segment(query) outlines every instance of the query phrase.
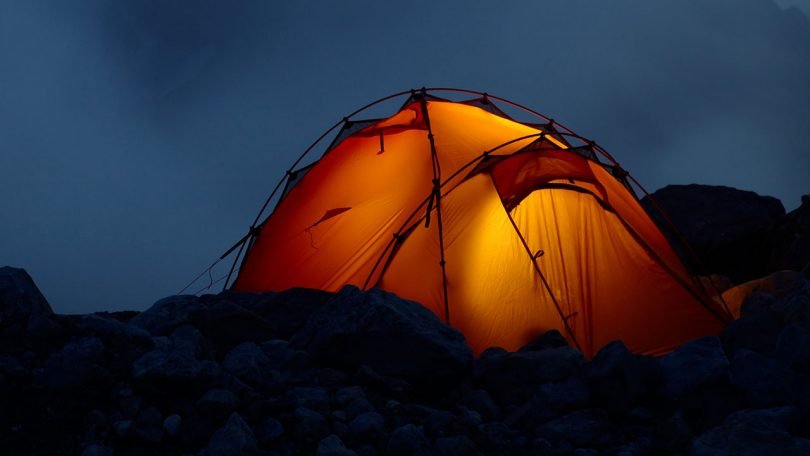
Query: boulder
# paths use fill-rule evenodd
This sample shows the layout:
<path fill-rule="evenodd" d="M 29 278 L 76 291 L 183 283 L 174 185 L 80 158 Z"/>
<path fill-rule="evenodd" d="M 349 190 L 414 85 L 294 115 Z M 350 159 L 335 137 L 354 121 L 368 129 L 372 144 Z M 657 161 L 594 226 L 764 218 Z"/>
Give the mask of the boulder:
<path fill-rule="evenodd" d="M 787 269 L 797 271 L 803 270 L 805 274 L 810 274 L 810 270 L 806 269 L 810 263 L 810 195 L 802 195 L 800 207 L 789 213 L 775 235 L 776 242 L 772 253 L 770 266 L 771 270 Z"/>
<path fill-rule="evenodd" d="M 778 199 L 728 187 L 691 184 L 693 185 L 670 185 L 656 191 L 651 196 L 666 213 L 680 233 L 692 247 L 709 273 L 719 273 L 727 276 L 737 284 L 767 274 L 774 242 L 773 238 L 784 221 L 786 211 Z M 671 239 L 677 249 L 682 246 L 659 211 L 655 209 L 649 198 L 643 198 L 642 204 L 653 219 Z M 691 256 L 681 248 L 681 257 L 696 270 L 700 271 L 699 265 L 691 260 Z"/>
<path fill-rule="evenodd" d="M 263 351 L 253 342 L 244 342 L 231 350 L 225 357 L 222 363 L 223 368 L 240 379 L 254 386 L 265 385 L 272 383 L 279 375 L 278 371 L 272 370 L 270 361 L 265 355 Z"/>
<path fill-rule="evenodd" d="M 481 357 L 477 362 L 475 368 L 475 377 L 484 387 L 501 405 L 516 404 L 523 404 L 530 399 L 534 391 L 533 387 L 545 383 L 562 382 L 582 372 L 585 364 L 585 359 L 581 352 L 570 347 L 559 347 L 535 351 L 493 353 L 486 357 Z"/>
<path fill-rule="evenodd" d="M 436 453 L 441 456 L 460 456 L 481 454 L 477 450 L 476 444 L 469 437 L 462 435 L 455 436 L 441 437 L 437 438 L 435 447 Z"/>
<path fill-rule="evenodd" d="M 348 443 L 356 445 L 362 443 L 375 443 L 382 438 L 385 428 L 385 424 L 383 416 L 376 412 L 372 411 L 357 415 L 349 424 L 346 432 L 346 436 Z"/>
<path fill-rule="evenodd" d="M 196 404 L 198 409 L 203 413 L 222 418 L 227 417 L 236 410 L 239 404 L 239 398 L 229 390 L 214 388 L 206 391 Z"/>
<path fill-rule="evenodd" d="M 68 320 L 74 331 L 89 336 L 95 336 L 107 341 L 114 343 L 123 340 L 123 341 L 132 342 L 146 346 L 151 346 L 152 341 L 150 333 L 142 328 L 114 319 L 95 314 L 84 315 L 76 316 Z"/>
<path fill-rule="evenodd" d="M 729 366 L 729 362 L 718 337 L 710 336 L 688 342 L 669 354 L 663 357 L 660 361 L 663 377 L 663 390 L 666 395 L 673 397 L 678 397 L 703 384 L 727 378 Z"/>
<path fill-rule="evenodd" d="M 569 345 L 568 342 L 560 332 L 556 330 L 550 330 L 538 336 L 531 341 L 520 348 L 519 351 L 523 352 L 528 351 L 536 351 L 551 348 L 565 347 Z"/>
<path fill-rule="evenodd" d="M 170 339 L 153 338 L 155 348 L 135 360 L 132 365 L 132 375 L 134 379 L 144 381 L 191 382 L 197 384 L 205 384 L 209 379 L 217 376 L 220 372 L 219 366 L 211 361 L 201 361 L 197 359 L 193 352 L 182 345 L 175 345 Z"/>
<path fill-rule="evenodd" d="M 782 318 L 775 311 L 767 311 L 758 314 L 741 318 L 728 323 L 721 334 L 721 339 L 728 353 L 732 354 L 741 349 L 746 349 L 769 354 L 775 348 L 778 337 L 784 326 Z"/>
<path fill-rule="evenodd" d="M 173 414 L 168 416 L 164 419 L 162 427 L 164 432 L 169 436 L 172 437 L 177 435 L 179 431 L 182 424 L 182 416 L 175 414 Z"/>
<path fill-rule="evenodd" d="M 228 419 L 225 424 L 212 435 L 206 452 L 207 456 L 238 456 L 256 447 L 256 439 L 250 427 L 239 414 L 233 413 Z"/>
<path fill-rule="evenodd" d="M 294 436 L 298 442 L 305 443 L 313 443 L 318 441 L 329 432 L 329 427 L 327 421 L 324 416 L 317 412 L 303 407 L 298 407 L 293 413 L 292 420 Z"/>
<path fill-rule="evenodd" d="M 272 417 L 265 417 L 255 429 L 255 435 L 260 445 L 269 445 L 276 441 L 280 437 L 281 437 L 284 431 L 283 425 L 279 421 Z"/>
<path fill-rule="evenodd" d="M 0 268 L 0 329 L 16 324 L 26 327 L 29 319 L 32 315 L 48 317 L 54 314 L 51 307 L 32 279 L 24 269 L 6 266 Z"/>
<path fill-rule="evenodd" d="M 339 436 L 332 434 L 322 439 L 319 443 L 316 452 L 316 456 L 358 456 L 356 452 L 346 448 Z"/>
<path fill-rule="evenodd" d="M 397 428 L 392 431 L 385 448 L 385 453 L 394 456 L 425 456 L 431 454 L 430 447 L 430 443 L 428 440 L 423 427 L 408 423 Z"/>
<path fill-rule="evenodd" d="M 58 351 L 48 356 L 41 368 L 35 371 L 35 384 L 42 385 L 50 389 L 59 390 L 69 388 L 82 387 L 97 375 L 104 373 L 101 367 L 103 363 L 105 347 L 101 340 L 97 337 L 83 337 L 71 341 L 66 344 Z"/>
<path fill-rule="evenodd" d="M 617 412 L 626 411 L 632 408 L 635 402 L 660 376 L 659 367 L 655 358 L 638 356 L 631 353 L 621 341 L 615 341 L 608 344 L 599 351 L 587 367 L 587 378 L 595 403 L 609 410 Z"/>
<path fill-rule="evenodd" d="M 743 349 L 736 352 L 730 367 L 730 379 L 733 385 L 744 391 L 751 405 L 759 407 L 786 405 L 790 404 L 802 397 L 806 389 L 801 386 L 807 382 L 807 377 L 802 378 L 795 374 L 788 366 L 778 359 L 773 359 L 753 351 Z"/>
<path fill-rule="evenodd" d="M 796 271 L 777 271 L 764 277 L 758 278 L 733 287 L 723 292 L 722 295 L 723 300 L 735 318 L 739 318 L 742 313 L 742 308 L 744 304 L 750 296 L 756 293 L 766 293 L 774 297 L 781 297 L 801 290 L 808 285 L 804 274 Z M 755 306 L 753 310 L 751 304 L 748 303 L 746 311 L 750 312 L 762 306 Z"/>
<path fill-rule="evenodd" d="M 547 423 L 539 428 L 537 432 L 540 435 L 548 435 L 562 437 L 576 447 L 601 447 L 606 446 L 613 442 L 612 428 L 606 412 L 600 409 L 588 409 L 573 412 Z"/>
<path fill-rule="evenodd" d="M 355 369 L 362 365 L 367 365 L 382 375 L 403 379 L 417 385 L 437 387 L 455 382 L 471 369 L 473 358 L 472 351 L 466 344 L 463 335 L 456 330 L 445 325 L 431 312 L 417 303 L 399 298 L 393 294 L 376 288 L 365 292 L 353 286 L 346 286 L 326 304 L 313 313 L 306 325 L 292 339 L 293 345 L 306 349 L 324 363 L 348 369 Z"/>
<path fill-rule="evenodd" d="M 198 302 L 197 296 L 191 295 L 177 295 L 164 298 L 159 300 L 146 310 L 137 315 L 130 320 L 130 324 L 141 328 L 157 336 L 169 334 L 172 329 L 183 324 L 190 323 L 195 315 L 200 313 L 204 310 L 204 306 Z"/>
<path fill-rule="evenodd" d="M 786 326 L 779 335 L 776 345 L 776 357 L 787 363 L 797 371 L 805 373 L 810 373 L 810 323 L 797 323 Z"/>
<path fill-rule="evenodd" d="M 801 455 L 810 454 L 810 440 L 793 436 L 789 433 L 795 425 L 796 417 L 796 411 L 791 407 L 770 408 L 772 409 L 743 410 L 730 414 L 721 425 L 706 432 L 696 439 L 692 445 L 692 453 L 697 456 L 716 456 L 732 454 L 739 455 Z"/>

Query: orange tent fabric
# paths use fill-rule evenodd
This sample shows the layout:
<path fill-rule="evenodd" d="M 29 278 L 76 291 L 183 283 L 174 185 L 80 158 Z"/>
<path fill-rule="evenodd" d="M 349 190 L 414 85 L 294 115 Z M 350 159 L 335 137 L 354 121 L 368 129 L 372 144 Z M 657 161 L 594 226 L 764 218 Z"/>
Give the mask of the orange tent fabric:
<path fill-rule="evenodd" d="M 611 340 L 622 339 L 631 350 L 645 354 L 664 354 L 689 339 L 719 332 L 728 316 L 721 304 L 698 285 L 640 205 L 618 166 L 599 160 L 591 142 L 576 146 L 551 123 L 546 125 L 518 123 L 496 108 L 484 109 L 488 103 L 461 103 L 423 96 L 413 97 L 398 113 L 343 136 L 297 180 L 293 179 L 271 215 L 261 224 L 251 241 L 233 289 L 240 291 L 265 291 L 304 287 L 335 291 L 350 283 L 364 288 L 379 287 L 416 301 L 464 333 L 476 353 L 492 345 L 514 350 L 541 332 L 556 328 L 589 357 Z"/>

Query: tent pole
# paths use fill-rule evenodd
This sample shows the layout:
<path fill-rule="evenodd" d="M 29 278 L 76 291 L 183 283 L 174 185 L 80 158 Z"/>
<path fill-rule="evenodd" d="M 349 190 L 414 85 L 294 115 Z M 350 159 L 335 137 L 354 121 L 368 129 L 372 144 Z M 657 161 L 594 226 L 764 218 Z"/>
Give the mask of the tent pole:
<path fill-rule="evenodd" d="M 421 107 L 428 133 L 428 138 L 431 151 L 433 170 L 433 197 L 436 202 L 437 224 L 439 233 L 440 255 L 440 265 L 442 272 L 443 295 L 445 308 L 445 321 L 450 326 L 450 319 L 447 284 L 446 263 L 444 248 L 443 228 L 441 206 L 441 168 L 435 145 L 435 141 L 430 122 L 427 103 L 427 90 L 422 87 Z"/>
<path fill-rule="evenodd" d="M 517 226 L 510 212 L 506 208 L 502 206 L 515 232 L 518 236 L 533 265 L 533 266 L 545 288 L 549 294 L 565 328 L 573 341 L 577 349 L 582 353 L 582 349 L 562 310 L 560 305 L 549 285 L 537 262 L 535 255 L 531 250 L 527 242 Z"/>

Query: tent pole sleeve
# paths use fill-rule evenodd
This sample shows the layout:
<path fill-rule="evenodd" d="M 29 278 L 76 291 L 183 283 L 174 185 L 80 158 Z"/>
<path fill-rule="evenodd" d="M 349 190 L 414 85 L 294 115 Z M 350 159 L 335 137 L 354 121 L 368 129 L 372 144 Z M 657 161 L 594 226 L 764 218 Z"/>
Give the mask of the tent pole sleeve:
<path fill-rule="evenodd" d="M 426 98 L 427 92 L 423 87 L 422 92 L 421 107 L 427 129 L 433 167 L 433 192 L 436 202 L 437 224 L 439 233 L 440 255 L 440 265 L 442 272 L 442 276 L 443 294 L 445 310 L 445 321 L 450 326 L 450 319 L 448 295 L 447 285 L 446 264 L 444 245 L 441 204 L 441 169 L 435 145 L 434 137 L 430 121 Z"/>

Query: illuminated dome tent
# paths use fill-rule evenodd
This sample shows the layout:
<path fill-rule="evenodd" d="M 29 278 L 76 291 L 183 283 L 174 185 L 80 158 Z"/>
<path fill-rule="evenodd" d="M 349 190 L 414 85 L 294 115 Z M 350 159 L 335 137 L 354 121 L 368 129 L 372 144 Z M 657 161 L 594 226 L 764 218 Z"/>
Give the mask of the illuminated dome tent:
<path fill-rule="evenodd" d="M 514 350 L 544 331 L 556 329 L 588 357 L 611 340 L 620 339 L 634 352 L 660 355 L 695 337 L 718 333 L 729 316 L 722 303 L 687 271 L 660 230 L 642 208 L 630 184 L 638 185 L 605 150 L 538 113 L 500 98 L 481 93 L 454 89 L 424 89 L 399 93 L 375 102 L 343 119 L 315 143 L 341 128 L 318 161 L 296 168 L 304 159 L 300 157 L 273 192 L 283 188 L 273 212 L 260 223 L 262 212 L 242 243 L 237 259 L 246 251 L 232 290 L 256 292 L 302 287 L 336 291 L 349 283 L 365 289 L 377 287 L 418 302 L 464 334 L 476 353 L 492 345 Z M 353 120 L 360 111 L 397 97 L 406 98 L 400 110 L 387 118 L 368 120 Z M 516 121 L 504 109 L 536 117 L 537 123 Z M 472 98 L 461 102 L 437 96 Z"/>

